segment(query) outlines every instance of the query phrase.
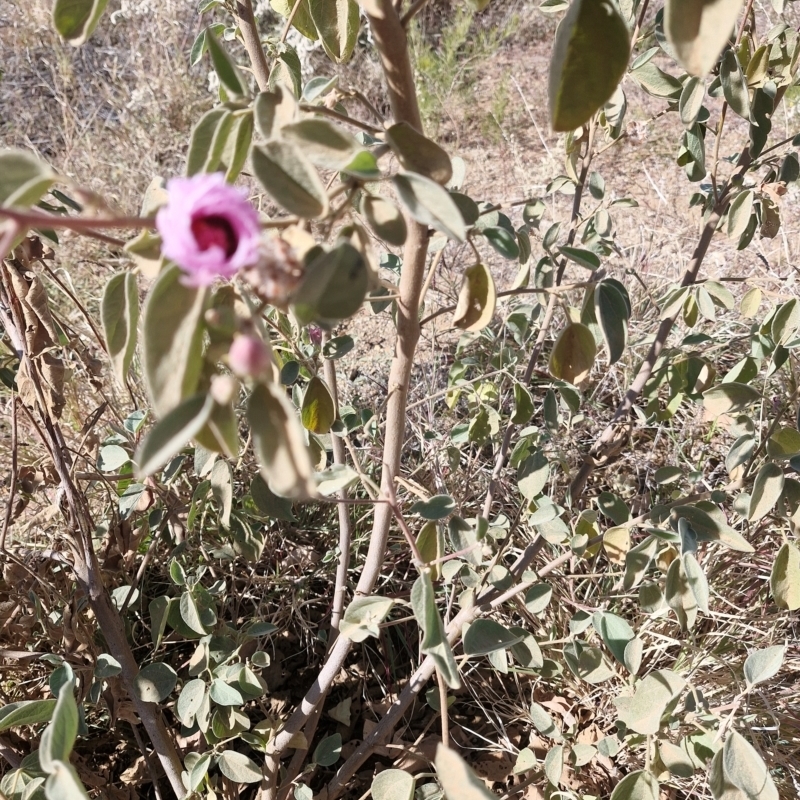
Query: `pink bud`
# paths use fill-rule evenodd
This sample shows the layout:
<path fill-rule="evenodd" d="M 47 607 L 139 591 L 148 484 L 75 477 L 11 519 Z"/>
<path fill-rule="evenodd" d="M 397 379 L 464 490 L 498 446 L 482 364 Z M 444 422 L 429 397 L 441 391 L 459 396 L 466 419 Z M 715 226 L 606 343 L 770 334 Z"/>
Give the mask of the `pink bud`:
<path fill-rule="evenodd" d="M 271 361 L 270 353 L 262 340 L 258 337 L 251 335 L 240 335 L 235 338 L 228 354 L 228 363 L 232 372 L 241 377 L 259 377 L 264 375 L 270 367 Z"/>
<path fill-rule="evenodd" d="M 315 345 L 321 344 L 322 340 L 322 330 L 318 326 L 314 325 L 309 325 L 307 329 L 310 341 Z"/>

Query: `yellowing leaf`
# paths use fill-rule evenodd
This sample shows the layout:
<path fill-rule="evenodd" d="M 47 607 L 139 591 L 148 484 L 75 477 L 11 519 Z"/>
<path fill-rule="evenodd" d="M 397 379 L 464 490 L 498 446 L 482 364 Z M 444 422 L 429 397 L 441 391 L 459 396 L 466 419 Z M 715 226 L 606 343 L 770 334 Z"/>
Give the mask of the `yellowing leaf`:
<path fill-rule="evenodd" d="M 793 544 L 786 542 L 781 547 L 771 570 L 770 583 L 771 589 L 777 605 L 793 612 L 800 608 L 800 550 Z"/>
<path fill-rule="evenodd" d="M 628 64 L 630 49 L 628 29 L 615 4 L 607 0 L 573 0 L 568 11 L 557 32 L 549 73 L 549 102 L 552 128 L 557 131 L 570 131 L 587 122 L 598 109 L 612 97 Z"/>
<path fill-rule="evenodd" d="M 335 418 L 335 408 L 333 399 L 327 385 L 319 378 L 314 376 L 309 383 L 304 396 L 301 411 L 301 417 L 304 428 L 318 434 L 325 434 L 329 432 Z"/>
<path fill-rule="evenodd" d="M 492 276 L 487 267 L 482 264 L 474 264 L 466 270 L 453 320 L 454 326 L 469 331 L 479 331 L 488 325 L 494 313 L 496 305 L 496 290 Z"/>
<path fill-rule="evenodd" d="M 594 337 L 590 329 L 581 323 L 571 323 L 561 333 L 557 339 L 550 357 L 549 370 L 553 377 L 575 385 L 579 384 L 587 378 L 595 360 L 596 354 L 596 345 Z"/>
<path fill-rule="evenodd" d="M 603 548 L 610 562 L 621 565 L 625 564 L 626 556 L 631 547 L 630 529 L 626 527 L 613 527 L 606 531 L 603 538 Z"/>

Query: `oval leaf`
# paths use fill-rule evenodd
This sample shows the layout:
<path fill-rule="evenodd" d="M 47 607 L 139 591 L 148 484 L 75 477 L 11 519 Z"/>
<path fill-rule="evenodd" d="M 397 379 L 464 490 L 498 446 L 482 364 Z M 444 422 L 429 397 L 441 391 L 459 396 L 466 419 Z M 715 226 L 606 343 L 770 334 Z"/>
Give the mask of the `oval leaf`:
<path fill-rule="evenodd" d="M 458 207 L 448 192 L 433 180 L 415 173 L 398 174 L 392 179 L 397 195 L 412 217 L 422 224 L 435 228 L 454 240 L 463 243 L 466 239 L 466 226 Z"/>
<path fill-rule="evenodd" d="M 793 544 L 786 542 L 781 546 L 771 571 L 770 582 L 771 590 L 777 604 L 781 607 L 793 611 L 800 609 L 800 550 Z"/>
<path fill-rule="evenodd" d="M 247 405 L 247 417 L 252 428 L 254 449 L 260 463 L 262 476 L 274 493 L 282 496 L 295 498 L 312 496 L 315 491 L 311 461 L 303 432 L 294 409 L 281 389 L 273 386 L 260 384 L 254 388 Z"/>
<path fill-rule="evenodd" d="M 551 123 L 554 131 L 571 131 L 586 123 L 612 96 L 627 67 L 630 51 L 628 27 L 614 4 L 608 0 L 573 0 L 557 31 L 549 73 L 549 100 Z"/>
<path fill-rule="evenodd" d="M 137 339 L 137 328 L 139 316 L 138 291 L 135 275 L 127 271 L 113 276 L 106 285 L 101 304 L 101 317 L 106 344 L 117 378 L 124 384 L 134 355 Z"/>
<path fill-rule="evenodd" d="M 549 362 L 549 372 L 556 378 L 574 385 L 582 383 L 588 376 L 596 358 L 596 346 L 594 337 L 589 328 L 581 323 L 571 323 L 561 332 L 556 341 Z"/>
<path fill-rule="evenodd" d="M 195 435 L 201 431 L 208 421 L 214 408 L 214 402 L 210 395 L 198 394 L 184 401 L 160 420 L 147 435 L 139 446 L 134 458 L 137 476 L 144 477 L 151 475 L 162 467 L 188 443 Z"/>
<path fill-rule="evenodd" d="M 319 377 L 313 377 L 309 383 L 304 395 L 301 411 L 301 419 L 304 427 L 316 434 L 327 434 L 330 430 L 336 416 L 333 398 L 326 384 Z"/>
<path fill-rule="evenodd" d="M 289 212 L 303 218 L 320 218 L 328 212 L 328 199 L 323 185 L 316 171 L 302 153 L 293 143 L 277 140 L 271 140 L 264 144 L 253 148 L 251 154 L 253 170 L 260 183 L 279 205 Z"/>
<path fill-rule="evenodd" d="M 366 218 L 369 225 L 378 237 L 388 244 L 396 246 L 404 245 L 407 235 L 407 226 L 404 218 L 395 205 L 386 199 L 365 194 L 361 202 L 361 212 Z"/>
<path fill-rule="evenodd" d="M 748 687 L 767 681 L 778 673 L 783 664 L 786 648 L 782 646 L 774 646 L 766 649 L 752 652 L 747 658 L 744 665 L 744 674 Z"/>
<path fill-rule="evenodd" d="M 768 514 L 774 507 L 783 490 L 785 479 L 784 470 L 774 462 L 767 462 L 760 469 L 755 480 L 748 510 L 748 519 L 752 522 L 756 522 Z"/>
<path fill-rule="evenodd" d="M 472 623 L 467 630 L 463 640 L 464 651 L 466 655 L 485 655 L 495 651 L 509 648 L 521 641 L 524 637 L 515 635 L 494 620 L 481 618 Z"/>
<path fill-rule="evenodd" d="M 246 783 L 256 783 L 262 781 L 262 772 L 259 766 L 249 758 L 243 754 L 230 750 L 225 750 L 221 755 L 218 762 L 219 769 L 225 777 L 237 784 Z"/>
<path fill-rule="evenodd" d="M 482 264 L 474 264 L 465 271 L 459 296 L 453 319 L 453 325 L 461 329 L 471 331 L 480 331 L 489 324 L 496 308 L 496 291 L 494 281 L 488 268 Z"/>
<path fill-rule="evenodd" d="M 143 331 L 143 364 L 146 381 L 157 414 L 165 415 L 196 391 L 201 371 L 204 327 L 202 317 L 205 308 L 206 290 L 187 287 L 180 282 L 182 271 L 172 265 L 162 272 L 151 290 L 144 308 Z"/>
<path fill-rule="evenodd" d="M 743 4 L 743 0 L 667 0 L 665 7 L 664 26 L 667 37 L 675 52 L 677 59 L 690 75 L 705 76 L 710 72 L 727 42 Z"/>
<path fill-rule="evenodd" d="M 145 702 L 157 703 L 164 700 L 171 694 L 177 682 L 177 674 L 173 668 L 167 664 L 158 662 L 145 666 L 134 679 L 134 690 L 139 699 Z"/>
<path fill-rule="evenodd" d="M 438 145 L 424 136 L 406 122 L 400 122 L 388 128 L 385 133 L 385 139 L 392 149 L 403 167 L 408 171 L 424 175 L 442 185 L 448 184 L 452 176 L 452 166 L 448 154 Z"/>

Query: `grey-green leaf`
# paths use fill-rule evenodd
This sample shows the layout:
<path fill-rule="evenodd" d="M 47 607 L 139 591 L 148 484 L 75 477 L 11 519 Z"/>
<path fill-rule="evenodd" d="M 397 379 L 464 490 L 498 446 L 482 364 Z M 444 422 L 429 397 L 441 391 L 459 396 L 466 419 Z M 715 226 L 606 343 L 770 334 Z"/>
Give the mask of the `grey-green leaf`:
<path fill-rule="evenodd" d="M 287 211 L 300 217 L 312 219 L 324 216 L 328 210 L 328 198 L 319 176 L 301 151 L 292 143 L 279 140 L 271 140 L 260 146 L 254 147 L 251 152 L 252 165 L 255 175 L 273 199 Z"/>
<path fill-rule="evenodd" d="M 748 513 L 748 519 L 752 522 L 757 522 L 767 515 L 774 507 L 783 490 L 785 479 L 784 471 L 777 463 L 769 461 L 763 465 L 756 476 L 750 501 Z"/>
<path fill-rule="evenodd" d="M 352 54 L 358 35 L 360 19 L 359 5 L 354 0 L 308 0 L 308 9 L 326 53 L 335 63 L 342 63 L 348 60 Z"/>
<path fill-rule="evenodd" d="M 211 28 L 206 30 L 206 46 L 221 85 L 232 97 L 242 97 L 248 94 L 247 86 L 238 68 L 219 41 Z"/>
<path fill-rule="evenodd" d="M 407 226 L 404 218 L 395 205 L 385 198 L 364 194 L 361 203 L 360 209 L 370 226 L 377 236 L 390 245 L 399 246 L 404 245 L 407 235 Z"/>
<path fill-rule="evenodd" d="M 448 184 L 452 176 L 452 166 L 448 154 L 437 144 L 424 136 L 406 122 L 400 122 L 388 128 L 385 133 L 385 137 L 401 164 L 406 170 L 423 175 L 442 185 Z"/>
<path fill-rule="evenodd" d="M 413 584 L 411 595 L 411 603 L 414 615 L 423 632 L 421 647 L 422 652 L 432 656 L 441 675 L 450 688 L 459 688 L 461 683 L 457 665 L 446 636 L 443 623 L 436 606 L 434 590 L 429 573 L 424 571 Z"/>
<path fill-rule="evenodd" d="M 177 674 L 173 668 L 164 662 L 157 662 L 148 665 L 141 670 L 134 680 L 134 690 L 138 698 L 146 702 L 158 703 L 164 700 L 171 694 L 177 682 Z"/>
<path fill-rule="evenodd" d="M 220 770 L 224 776 L 236 784 L 247 783 L 259 783 L 262 779 L 262 772 L 260 768 L 253 760 L 241 753 L 231 750 L 224 750 L 220 757 L 218 764 Z"/>
<path fill-rule="evenodd" d="M 273 492 L 279 495 L 294 498 L 314 495 L 313 470 L 303 431 L 294 408 L 285 396 L 280 387 L 260 384 L 254 388 L 247 405 L 247 417 L 252 428 L 254 449 L 261 465 L 262 476 Z"/>
<path fill-rule="evenodd" d="M 183 274 L 178 267 L 172 266 L 163 271 L 151 289 L 144 309 L 143 332 L 143 366 L 146 380 L 157 414 L 166 414 L 195 392 L 201 372 L 204 327 L 202 317 L 208 291 L 184 286 L 180 280 Z"/>
<path fill-rule="evenodd" d="M 137 328 L 139 316 L 138 293 L 136 278 L 131 272 L 126 271 L 115 275 L 106 284 L 101 304 L 101 316 L 106 344 L 117 378 L 124 384 L 135 352 L 137 337 Z"/>
<path fill-rule="evenodd" d="M 281 130 L 281 135 L 294 144 L 312 164 L 324 169 L 333 170 L 342 170 L 365 148 L 350 133 L 326 120 L 317 118 L 308 118 L 284 126 Z"/>
<path fill-rule="evenodd" d="M 659 800 L 660 793 L 658 781 L 649 771 L 638 771 L 626 775 L 617 785 L 612 793 L 610 800 Z"/>
<path fill-rule="evenodd" d="M 457 206 L 447 191 L 437 183 L 429 178 L 415 173 L 397 174 L 392 180 L 399 198 L 414 219 L 421 223 L 432 227 L 459 242 L 464 242 L 466 238 L 466 228 L 464 220 Z"/>
<path fill-rule="evenodd" d="M 744 674 L 748 687 L 752 687 L 759 683 L 765 682 L 775 676 L 782 667 L 786 650 L 785 646 L 774 646 L 761 650 L 754 651 L 748 655 L 744 665 Z"/>
<path fill-rule="evenodd" d="M 746 80 L 734 49 L 730 48 L 724 53 L 720 68 L 720 77 L 725 99 L 734 112 L 744 119 L 749 120 L 750 114 L 750 99 Z"/>
<path fill-rule="evenodd" d="M 495 651 L 509 648 L 523 640 L 523 636 L 516 635 L 496 621 L 485 618 L 479 618 L 470 625 L 464 636 L 463 643 L 465 655 L 486 655 Z"/>
<path fill-rule="evenodd" d="M 210 395 L 197 394 L 184 401 L 170 411 L 157 423 L 142 441 L 134 457 L 137 475 L 143 477 L 151 475 L 162 467 L 175 455 L 205 426 L 209 419 L 215 403 Z"/>
<path fill-rule="evenodd" d="M 35 203 L 43 196 L 54 182 L 55 176 L 46 164 L 29 153 L 24 151 L 7 149 L 0 151 L 0 205 L 8 207 L 15 206 L 26 207 Z"/>
<path fill-rule="evenodd" d="M 439 743 L 436 753 L 435 762 L 437 777 L 443 789 L 446 800 L 496 800 L 496 796 L 488 791 L 484 783 L 470 768 L 457 752 Z"/>
<path fill-rule="evenodd" d="M 0 708 L 0 733 L 13 727 L 28 725 L 34 725 L 50 721 L 56 704 L 55 698 L 35 701 L 21 701 L 9 704 Z"/>
<path fill-rule="evenodd" d="M 415 781 L 413 776 L 404 770 L 390 768 L 378 773 L 373 780 L 371 786 L 371 792 L 373 800 L 413 800 L 415 787 Z"/>

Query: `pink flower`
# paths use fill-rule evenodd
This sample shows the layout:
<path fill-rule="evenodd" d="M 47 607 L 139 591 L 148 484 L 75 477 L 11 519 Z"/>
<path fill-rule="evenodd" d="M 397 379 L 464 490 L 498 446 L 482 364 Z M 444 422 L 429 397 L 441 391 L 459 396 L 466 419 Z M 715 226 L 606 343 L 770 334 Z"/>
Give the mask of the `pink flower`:
<path fill-rule="evenodd" d="M 189 178 L 173 178 L 167 183 L 168 203 L 157 212 L 156 226 L 162 238 L 162 253 L 177 264 L 187 274 L 183 281 L 186 285 L 197 287 L 211 285 L 216 278 L 230 278 L 243 268 L 257 261 L 260 238 L 260 227 L 257 213 L 240 190 L 227 184 L 222 173 L 199 174 Z"/>
<path fill-rule="evenodd" d="M 231 371 L 239 377 L 259 377 L 264 375 L 272 364 L 268 349 L 259 337 L 252 335 L 239 335 L 234 339 L 228 354 L 228 361 Z"/>

